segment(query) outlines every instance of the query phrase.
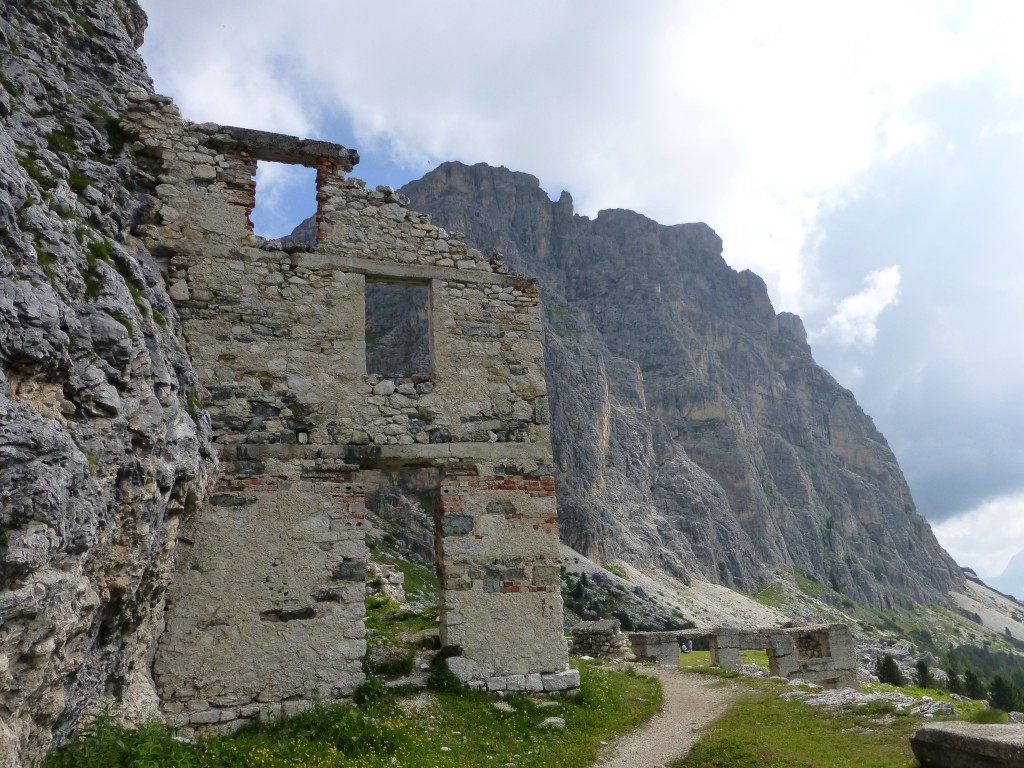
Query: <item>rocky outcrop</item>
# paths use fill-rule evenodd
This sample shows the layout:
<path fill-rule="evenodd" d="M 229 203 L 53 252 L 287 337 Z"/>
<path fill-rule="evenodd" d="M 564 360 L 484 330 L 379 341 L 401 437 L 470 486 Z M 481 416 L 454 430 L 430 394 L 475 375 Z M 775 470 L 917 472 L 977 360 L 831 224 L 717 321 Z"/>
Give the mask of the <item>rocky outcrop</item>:
<path fill-rule="evenodd" d="M 144 203 L 137 190 L 138 168 L 118 121 L 126 90 L 151 87 L 133 43 L 140 43 L 146 18 L 134 1 L 0 2 L 0 456 L 0 766 L 32 762 L 83 717 L 117 698 L 129 715 L 156 700 L 148 670 L 154 638 L 162 624 L 162 607 L 179 519 L 204 493 L 210 466 L 208 425 L 198 406 L 201 398 L 156 261 L 128 234 Z"/>
<path fill-rule="evenodd" d="M 664 226 L 631 211 L 605 210 L 593 220 L 575 214 L 568 192 L 552 203 L 533 176 L 488 166 L 447 163 L 402 190 L 418 208 L 485 251 L 499 250 L 513 269 L 538 276 L 545 297 L 545 338 L 562 537 L 566 543 L 599 562 L 621 558 L 643 569 L 660 569 L 685 580 L 705 579 L 749 591 L 778 572 L 798 569 L 862 602 L 877 607 L 945 600 L 947 591 L 962 584 L 962 575 L 914 506 L 907 484 L 887 443 L 847 390 L 814 362 L 800 318 L 773 310 L 764 282 L 754 273 L 733 271 L 722 258 L 720 238 L 705 224 Z"/>

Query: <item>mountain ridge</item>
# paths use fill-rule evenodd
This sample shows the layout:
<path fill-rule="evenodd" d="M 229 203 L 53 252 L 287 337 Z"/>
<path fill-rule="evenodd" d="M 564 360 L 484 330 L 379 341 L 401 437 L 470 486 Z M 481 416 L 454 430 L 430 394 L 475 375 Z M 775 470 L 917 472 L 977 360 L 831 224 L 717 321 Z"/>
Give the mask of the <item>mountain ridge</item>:
<path fill-rule="evenodd" d="M 183 343 L 182 326 L 156 259 L 132 233 L 139 224 L 175 215 L 172 206 L 158 212 L 148 176 L 118 122 L 128 92 L 152 87 L 137 51 L 146 18 L 134 0 L 54 3 L 0 1 L 0 121 L 0 443 L 0 610 L 0 753 L 10 766 L 36 760 L 106 703 L 119 701 L 128 715 L 150 712 L 157 698 L 151 672 L 153 644 L 163 629 L 163 608 L 180 522 L 194 512 L 217 474 L 204 394 Z M 563 530 L 568 541 L 600 562 L 621 557 L 647 570 L 749 590 L 798 567 L 872 605 L 938 600 L 962 578 L 915 512 L 892 452 L 846 391 L 814 366 L 799 317 L 774 313 L 760 277 L 727 268 L 718 236 L 707 225 L 662 225 L 622 209 L 607 209 L 592 221 L 574 214 L 571 194 L 551 202 L 531 175 L 447 167 L 453 228 L 509 255 L 512 266 L 538 276 L 550 299 L 545 312 Z M 436 200 L 443 187 L 432 177 L 413 198 Z M 806 411 L 808 418 L 784 419 L 789 404 Z M 884 539 L 891 527 L 900 547 Z"/>
<path fill-rule="evenodd" d="M 483 250 L 498 250 L 513 269 L 536 276 L 545 295 L 545 334 L 563 541 L 598 561 L 620 557 L 638 566 L 659 568 L 680 579 L 701 578 L 748 591 L 796 567 L 874 607 L 946 600 L 946 594 L 962 584 L 962 575 L 914 507 L 910 491 L 887 442 L 849 392 L 814 362 L 802 322 L 795 314 L 774 312 L 763 280 L 751 271 L 734 271 L 722 257 L 722 241 L 707 224 L 664 225 L 625 209 L 602 209 L 594 219 L 574 214 L 571 194 L 564 192 L 553 202 L 532 175 L 476 164 L 447 163 L 401 189 L 416 207 Z"/>

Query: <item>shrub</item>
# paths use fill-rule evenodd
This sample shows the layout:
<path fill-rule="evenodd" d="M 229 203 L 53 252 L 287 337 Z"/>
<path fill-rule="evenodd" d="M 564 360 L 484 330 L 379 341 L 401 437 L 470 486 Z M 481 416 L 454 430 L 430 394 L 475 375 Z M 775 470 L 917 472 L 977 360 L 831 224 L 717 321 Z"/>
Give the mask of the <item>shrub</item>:
<path fill-rule="evenodd" d="M 999 709 L 991 708 L 989 709 L 980 709 L 969 714 L 966 718 L 967 721 L 979 724 L 1003 724 L 1008 722 L 1008 717 L 1007 713 Z"/>
<path fill-rule="evenodd" d="M 364 705 L 379 701 L 387 695 L 387 688 L 381 679 L 373 675 L 367 675 L 366 680 L 356 688 L 353 694 L 353 698 L 356 703 L 360 705 Z"/>
<path fill-rule="evenodd" d="M 436 655 L 431 662 L 431 669 L 427 679 L 428 687 L 437 690 L 456 692 L 465 690 L 465 687 L 459 679 L 448 667 L 445 654 L 443 652 Z"/>

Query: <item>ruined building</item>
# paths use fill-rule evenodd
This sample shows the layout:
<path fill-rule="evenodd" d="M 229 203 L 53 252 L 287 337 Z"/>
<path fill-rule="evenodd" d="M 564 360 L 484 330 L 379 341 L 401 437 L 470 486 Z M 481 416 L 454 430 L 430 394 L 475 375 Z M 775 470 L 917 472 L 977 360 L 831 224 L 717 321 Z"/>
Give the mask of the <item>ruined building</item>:
<path fill-rule="evenodd" d="M 463 681 L 493 689 L 558 690 L 578 685 L 578 673 L 568 669 L 559 586 L 558 539 L 538 289 L 531 281 L 482 256 L 408 208 L 404 198 L 346 177 L 359 157 L 338 145 L 228 127 L 186 124 L 166 98 L 131 92 L 125 124 L 147 169 L 156 201 L 154 221 L 137 229 L 149 251 L 166 262 L 167 280 L 203 391 L 193 395 L 211 416 L 221 468 L 217 488 L 181 529 L 163 633 L 154 661 L 154 678 L 166 712 L 179 728 L 233 721 L 320 697 L 348 696 L 363 679 L 365 540 L 364 472 L 432 466 L 442 473 L 435 506 L 436 548 L 441 579 L 440 630 L 451 668 Z M 258 159 L 316 167 L 316 243 L 285 248 L 253 235 L 251 221 Z M 388 346 L 367 299 L 376 291 L 384 306 L 404 305 L 417 324 L 404 342 Z"/>

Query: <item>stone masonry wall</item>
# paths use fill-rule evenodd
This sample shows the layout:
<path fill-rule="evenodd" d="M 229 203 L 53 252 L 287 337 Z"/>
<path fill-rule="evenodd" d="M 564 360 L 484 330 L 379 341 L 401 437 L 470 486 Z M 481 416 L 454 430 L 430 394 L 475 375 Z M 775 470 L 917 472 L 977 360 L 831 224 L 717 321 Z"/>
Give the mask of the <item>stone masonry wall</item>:
<path fill-rule="evenodd" d="M 625 658 L 628 651 L 626 637 L 620 630 L 620 625 L 617 619 L 605 619 L 594 621 L 584 621 L 577 624 L 571 629 L 572 639 L 571 653 L 576 656 L 589 656 L 597 658 L 620 659 Z"/>
<path fill-rule="evenodd" d="M 558 536 L 544 372 L 540 306 L 537 287 L 408 209 L 406 199 L 345 177 L 359 157 L 341 146 L 234 128 L 186 123 L 168 99 L 133 92 L 125 127 L 136 138 L 135 151 L 151 162 L 152 216 L 136 227 L 151 250 L 168 261 L 168 279 L 205 397 L 224 474 L 210 503 L 186 526 L 154 673 L 166 707 L 178 728 L 228 727 L 285 703 L 298 707 L 312 696 L 348 696 L 363 678 L 359 663 L 365 650 L 362 595 L 366 557 L 360 521 L 363 511 L 359 469 L 439 467 L 443 476 L 435 536 L 442 580 L 441 633 L 453 670 L 470 685 L 517 689 L 563 689 L 579 683 L 567 663 L 558 572 Z M 366 282 L 424 285 L 429 293 L 429 371 L 410 376 L 385 376 L 366 370 Z M 302 164 L 317 168 L 316 236 L 314 244 L 267 242 L 251 232 L 256 158 Z"/>
<path fill-rule="evenodd" d="M 802 679 L 818 683 L 828 688 L 859 688 L 855 648 L 850 628 L 843 624 L 830 624 L 780 628 L 740 629 L 727 627 L 708 629 L 658 632 L 635 632 L 628 635 L 638 660 L 674 666 L 679 663 L 679 644 L 686 640 L 706 637 L 709 641 L 711 665 L 738 670 L 742 666 L 741 650 L 766 650 L 771 674 L 789 679 Z"/>
<path fill-rule="evenodd" d="M 154 675 L 170 725 L 183 729 L 235 721 L 240 718 L 275 715 L 280 702 L 304 703 L 315 696 L 330 698 L 351 694 L 354 683 L 363 680 L 360 661 L 366 650 L 362 619 L 367 552 L 363 532 L 365 513 L 361 486 L 353 481 L 353 467 L 328 461 L 227 462 L 218 484 L 203 512 L 188 520 L 178 539 L 177 576 L 169 592 L 166 629 L 155 659 Z"/>

